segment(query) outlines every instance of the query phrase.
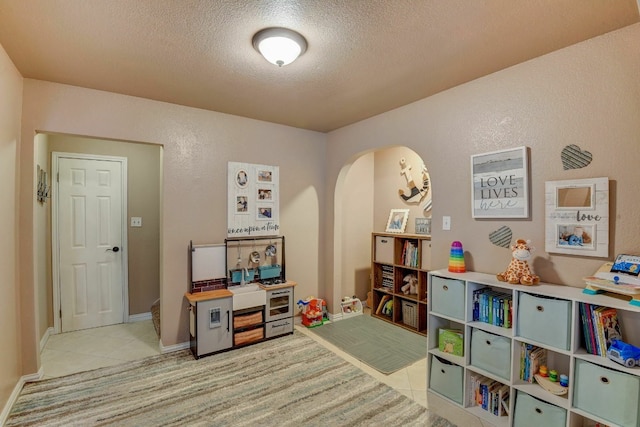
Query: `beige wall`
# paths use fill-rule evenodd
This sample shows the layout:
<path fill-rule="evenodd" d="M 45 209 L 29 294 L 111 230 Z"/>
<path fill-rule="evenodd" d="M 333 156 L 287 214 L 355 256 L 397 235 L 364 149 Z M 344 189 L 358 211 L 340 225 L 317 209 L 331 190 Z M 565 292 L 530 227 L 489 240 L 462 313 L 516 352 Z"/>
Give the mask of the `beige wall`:
<path fill-rule="evenodd" d="M 414 151 L 406 147 L 389 147 L 375 152 L 374 205 L 373 213 L 374 217 L 373 231 L 385 232 L 391 209 L 409 209 L 409 218 L 405 229 L 405 233 L 415 233 L 415 217 L 424 217 L 422 204 L 411 204 L 404 202 L 399 195 L 400 190 L 405 194 L 409 194 L 410 190 L 407 184 L 407 180 L 401 172 L 400 159 L 405 158 L 407 166 L 411 166 L 411 175 L 417 185 L 421 185 L 421 174 L 423 159 Z"/>
<path fill-rule="evenodd" d="M 18 167 L 19 169 L 18 155 L 20 143 L 20 126 L 22 103 L 23 80 L 15 67 L 6 54 L 5 50 L 0 45 L 0 108 L 0 195 L 2 199 L 0 206 L 0 233 L 3 243 L 0 247 L 0 320 L 0 368 L 0 408 L 4 407 L 22 373 L 20 344 L 21 324 L 20 313 L 21 315 L 19 276 L 17 272 L 17 255 L 19 250 L 17 213 Z"/>
<path fill-rule="evenodd" d="M 49 135 L 49 162 L 51 152 L 62 152 L 127 157 L 127 176 L 128 180 L 127 191 L 127 218 L 134 216 L 143 218 L 143 228 L 132 228 L 127 220 L 129 308 L 129 315 L 148 313 L 152 304 L 160 296 L 160 269 L 159 265 L 160 237 L 160 155 L 161 148 L 159 145 L 129 143 L 121 141 L 103 140 L 65 135 Z"/>
<path fill-rule="evenodd" d="M 369 153 L 355 160 L 351 165 L 345 167 L 345 177 L 343 189 L 337 196 L 341 199 L 337 206 L 340 210 L 342 243 L 343 243 L 342 252 L 350 255 L 344 258 L 341 264 L 340 297 L 355 295 L 362 300 L 366 299 L 370 281 L 369 275 L 371 263 L 370 256 L 370 234 L 373 227 L 374 195 L 373 179 L 374 175 L 374 153 Z M 338 312 L 335 308 L 331 312 Z"/>
<path fill-rule="evenodd" d="M 489 233 L 503 225 L 511 227 L 515 238 L 530 238 L 538 249 L 532 266 L 544 281 L 583 287 L 582 277 L 595 271 L 605 259 L 547 254 L 544 249 L 544 181 L 608 176 L 611 181 L 611 207 L 610 258 L 619 253 L 639 253 L 638 236 L 640 232 L 640 199 L 636 196 L 640 173 L 640 119 L 640 43 L 640 23 L 566 48 L 333 132 L 328 135 L 327 189 L 333 188 L 344 165 L 359 153 L 390 145 L 403 145 L 412 149 L 426 161 L 433 184 L 433 265 L 446 269 L 451 242 L 460 239 L 466 252 L 467 269 L 496 274 L 507 266 L 511 258 L 510 250 L 492 245 L 488 240 Z M 527 220 L 473 220 L 470 211 L 470 155 L 518 146 L 531 147 L 531 217 Z M 560 159 L 561 149 L 569 144 L 576 144 L 593 154 L 593 161 L 587 168 L 564 171 Z M 333 229 L 332 212 L 334 208 L 331 198 L 326 199 L 327 228 Z M 442 231 L 442 218 L 445 214 L 452 217 L 452 231 Z M 327 251 L 340 250 L 341 242 L 327 241 Z M 349 254 L 339 254 L 327 259 L 331 261 Z M 325 289 L 329 292 L 334 284 L 328 282 Z"/>
<path fill-rule="evenodd" d="M 183 295 L 189 288 L 187 276 L 187 249 L 190 239 L 196 244 L 223 242 L 226 235 L 226 170 L 228 160 L 279 166 L 281 171 L 280 192 L 281 233 L 286 236 L 288 277 L 299 282 L 295 296 L 317 295 L 318 284 L 324 280 L 324 273 L 319 267 L 322 263 L 320 201 L 325 199 L 324 180 L 325 135 L 317 133 L 228 115 L 109 93 L 27 79 L 24 84 L 23 135 L 39 133 L 86 135 L 91 137 L 159 144 L 163 146 L 161 210 L 160 283 L 163 346 L 170 346 L 188 341 L 188 317 Z M 22 218 L 27 225 L 34 220 L 31 199 L 22 196 L 33 187 L 34 145 L 32 140 L 22 145 L 19 162 L 25 173 L 21 188 Z M 23 286 L 33 289 L 33 227 L 20 234 L 26 256 L 20 260 L 21 270 L 27 276 Z M 37 364 L 33 344 L 23 345 L 27 372 L 35 372 Z M 34 321 L 24 315 L 23 320 L 28 323 Z"/>

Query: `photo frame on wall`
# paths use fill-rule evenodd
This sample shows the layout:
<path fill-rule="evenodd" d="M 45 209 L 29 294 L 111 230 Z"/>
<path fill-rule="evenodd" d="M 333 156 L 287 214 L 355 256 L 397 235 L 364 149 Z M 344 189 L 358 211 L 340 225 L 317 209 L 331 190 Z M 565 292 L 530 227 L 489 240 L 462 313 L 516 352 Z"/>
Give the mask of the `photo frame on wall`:
<path fill-rule="evenodd" d="M 404 233 L 408 220 L 409 214 L 409 209 L 391 209 L 387 223 L 386 232 L 393 233 Z"/>
<path fill-rule="evenodd" d="M 279 213 L 279 168 L 274 166 L 235 162 L 228 162 L 227 237 L 272 236 L 280 235 Z"/>
<path fill-rule="evenodd" d="M 528 150 L 526 146 L 516 148 L 485 153 L 471 156 L 471 194 L 472 218 L 529 218 L 529 201 Z"/>
<path fill-rule="evenodd" d="M 609 241 L 608 237 L 609 223 L 609 181 L 607 177 L 573 180 L 551 181 L 545 182 L 545 252 L 596 257 L 608 257 Z"/>

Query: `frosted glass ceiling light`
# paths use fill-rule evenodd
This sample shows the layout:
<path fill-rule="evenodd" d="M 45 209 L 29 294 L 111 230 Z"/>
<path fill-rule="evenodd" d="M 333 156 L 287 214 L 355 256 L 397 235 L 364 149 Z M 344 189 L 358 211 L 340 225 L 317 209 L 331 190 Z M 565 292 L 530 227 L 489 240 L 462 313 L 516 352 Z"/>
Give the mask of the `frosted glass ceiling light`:
<path fill-rule="evenodd" d="M 253 38 L 253 45 L 256 50 L 262 54 L 267 61 L 280 67 L 291 63 L 306 51 L 307 45 L 305 38 L 297 32 L 284 28 L 279 28 L 273 27 L 264 29 L 255 34 Z"/>

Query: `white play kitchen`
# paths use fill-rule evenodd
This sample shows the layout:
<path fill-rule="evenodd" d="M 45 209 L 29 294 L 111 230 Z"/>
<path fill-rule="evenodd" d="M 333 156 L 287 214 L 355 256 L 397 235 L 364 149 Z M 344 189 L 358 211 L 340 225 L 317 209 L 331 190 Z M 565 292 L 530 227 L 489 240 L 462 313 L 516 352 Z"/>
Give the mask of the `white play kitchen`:
<path fill-rule="evenodd" d="M 224 244 L 194 245 L 190 241 L 189 250 L 191 291 L 184 294 L 189 304 L 191 346 L 192 354 L 197 358 L 284 335 L 293 333 L 293 307 L 295 282 L 286 280 L 285 269 L 285 236 L 265 237 L 243 237 L 226 239 Z"/>

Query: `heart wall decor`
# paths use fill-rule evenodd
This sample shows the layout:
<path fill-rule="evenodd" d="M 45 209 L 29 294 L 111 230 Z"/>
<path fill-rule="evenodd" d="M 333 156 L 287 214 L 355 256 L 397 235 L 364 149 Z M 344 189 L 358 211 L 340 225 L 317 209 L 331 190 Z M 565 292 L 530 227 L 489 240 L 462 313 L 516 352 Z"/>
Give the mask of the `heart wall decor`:
<path fill-rule="evenodd" d="M 496 230 L 492 231 L 489 235 L 489 239 L 491 243 L 497 246 L 507 248 L 509 247 L 512 237 L 512 231 L 508 226 L 503 226 Z"/>
<path fill-rule="evenodd" d="M 583 168 L 587 166 L 591 163 L 593 155 L 589 151 L 583 150 L 578 146 L 574 144 L 572 144 L 564 147 L 561 153 L 561 158 L 564 170 L 575 169 Z"/>

